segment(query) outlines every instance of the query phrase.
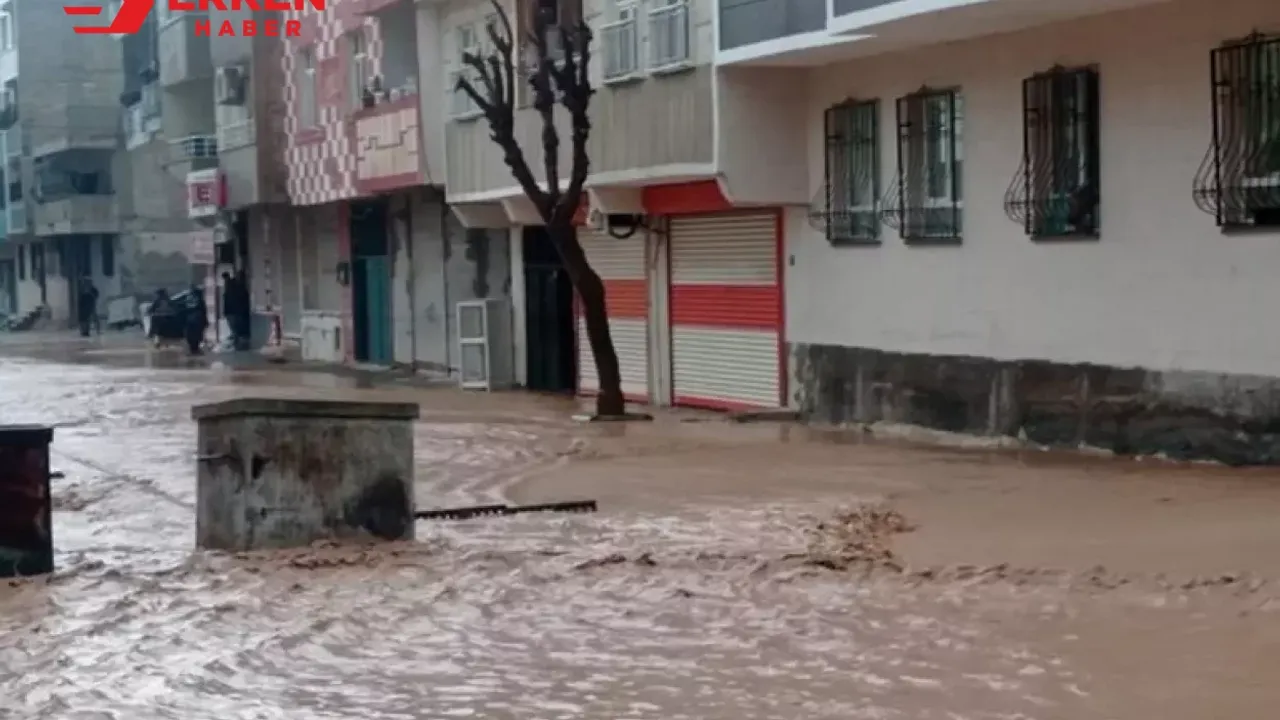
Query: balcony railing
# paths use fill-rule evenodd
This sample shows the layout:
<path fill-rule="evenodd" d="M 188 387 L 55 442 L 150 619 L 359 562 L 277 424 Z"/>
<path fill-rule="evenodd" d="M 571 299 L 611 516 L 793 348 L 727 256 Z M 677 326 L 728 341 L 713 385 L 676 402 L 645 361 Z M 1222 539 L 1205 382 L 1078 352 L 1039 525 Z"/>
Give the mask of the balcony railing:
<path fill-rule="evenodd" d="M 631 18 L 601 26 L 601 35 L 604 54 L 604 81 L 618 81 L 632 77 L 639 73 L 637 21 Z"/>
<path fill-rule="evenodd" d="M 173 157 L 175 161 L 189 161 L 207 159 L 216 159 L 218 155 L 218 141 L 215 135 L 192 135 L 176 139 L 171 141 Z"/>
<path fill-rule="evenodd" d="M 36 234 L 44 235 L 77 234 L 84 233 L 110 233 L 117 232 L 119 227 L 115 197 L 111 195 L 77 195 L 37 204 L 34 209 Z"/>
<path fill-rule="evenodd" d="M 650 71 L 671 70 L 687 66 L 690 62 L 689 9 L 688 4 L 681 0 L 669 4 L 653 8 L 649 12 Z"/>
<path fill-rule="evenodd" d="M 456 120 L 473 118 L 478 116 L 481 111 L 472 98 L 466 93 L 457 89 L 458 80 L 463 77 L 471 78 L 474 88 L 477 81 L 472 70 L 456 70 L 450 74 L 446 90 L 450 95 L 450 117 Z M 476 87 L 477 91 L 482 92 L 482 88 Z"/>

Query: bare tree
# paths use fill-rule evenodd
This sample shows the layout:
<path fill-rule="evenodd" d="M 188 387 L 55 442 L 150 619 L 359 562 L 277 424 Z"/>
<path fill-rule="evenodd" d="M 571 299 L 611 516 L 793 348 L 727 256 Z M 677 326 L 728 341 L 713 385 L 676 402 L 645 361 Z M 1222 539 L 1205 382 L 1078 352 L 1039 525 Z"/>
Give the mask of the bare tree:
<path fill-rule="evenodd" d="M 589 76 L 591 29 L 576 16 L 557 22 L 557 0 L 530 0 L 537 3 L 527 41 L 532 52 L 526 70 L 533 108 L 541 118 L 545 187 L 538 182 L 516 137 L 517 86 L 524 73 L 517 71 L 517 37 L 509 15 L 498 0 L 491 0 L 499 21 L 487 27 L 491 51 L 466 54 L 461 58 L 474 77 L 461 74 L 454 91 L 466 93 L 485 116 L 493 141 L 502 149 L 506 165 L 539 214 L 579 298 L 600 384 L 596 405 L 597 416 L 623 416 L 625 412 L 619 364 L 609 329 L 604 283 L 589 263 L 576 234 L 575 219 L 583 198 L 589 167 L 587 144 L 591 127 L 588 110 L 593 91 Z M 571 165 L 567 185 L 562 184 L 559 157 L 561 140 L 555 117 L 558 104 L 568 113 L 571 136 Z M 553 36 L 564 51 L 561 58 L 551 52 Z"/>

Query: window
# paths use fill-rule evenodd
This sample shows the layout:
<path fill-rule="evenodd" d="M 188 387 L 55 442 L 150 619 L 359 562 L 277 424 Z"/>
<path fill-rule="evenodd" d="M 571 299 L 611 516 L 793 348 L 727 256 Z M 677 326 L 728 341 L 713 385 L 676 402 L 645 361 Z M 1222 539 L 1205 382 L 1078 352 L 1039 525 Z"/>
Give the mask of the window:
<path fill-rule="evenodd" d="M 102 275 L 109 278 L 114 276 L 115 272 L 115 241 L 113 236 L 109 235 L 104 235 L 100 237 L 101 265 Z"/>
<path fill-rule="evenodd" d="M 1211 52 L 1210 67 L 1214 88 L 1212 145 L 1195 179 L 1195 197 L 1200 208 L 1214 215 L 1217 225 L 1224 228 L 1252 227 L 1280 227 L 1280 39 L 1255 35 L 1227 44 Z"/>
<path fill-rule="evenodd" d="M 635 2 L 631 0 L 620 0 L 614 3 L 614 20 L 601 27 L 604 56 L 604 79 L 609 82 L 634 77 L 639 71 L 639 37 Z"/>
<path fill-rule="evenodd" d="M 1099 227 L 1099 137 L 1098 74 L 1092 69 L 1055 69 L 1024 79 L 1022 87 L 1023 109 L 1023 159 L 1006 193 L 1005 208 L 1009 217 L 1023 226 L 1027 235 L 1036 238 L 1096 237 Z"/>
<path fill-rule="evenodd" d="M 468 54 L 476 55 L 482 52 L 474 25 L 463 25 L 456 29 L 457 68 L 452 75 L 449 82 L 449 89 L 452 101 L 450 107 L 451 115 L 455 118 L 463 119 L 473 117 L 480 111 L 474 100 L 467 93 L 456 89 L 458 80 L 464 77 L 470 80 L 477 92 L 483 92 L 478 73 L 464 62 L 463 57 Z"/>
<path fill-rule="evenodd" d="M 364 107 L 363 97 L 371 79 L 366 33 L 363 27 L 349 33 L 347 37 L 347 43 L 349 55 L 349 95 L 351 107 L 356 110 Z"/>
<path fill-rule="evenodd" d="M 26 245 L 18 245 L 17 250 L 17 270 L 18 280 L 23 281 L 26 279 L 27 271 Z"/>
<path fill-rule="evenodd" d="M 958 90 L 936 90 L 926 88 L 898 99 L 896 111 L 898 130 L 898 174 L 882 202 L 885 222 L 898 230 L 904 240 L 917 243 L 956 243 L 961 239 L 963 214 L 963 98 Z"/>
<path fill-rule="evenodd" d="M 305 48 L 299 52 L 297 70 L 298 104 L 297 115 L 300 128 L 312 128 L 318 126 L 318 116 L 315 57 L 313 48 Z"/>
<path fill-rule="evenodd" d="M 650 69 L 655 72 L 666 70 L 671 71 L 688 66 L 690 55 L 689 9 L 687 0 L 666 0 L 648 10 L 648 32 L 650 51 Z"/>
<path fill-rule="evenodd" d="M 14 18 L 11 9 L 0 10 L 0 51 L 8 51 L 14 49 L 16 45 L 15 28 Z"/>
<path fill-rule="evenodd" d="M 827 109 L 824 120 L 825 142 L 824 201 L 819 223 L 831 244 L 875 244 L 879 242 L 880 162 L 878 144 L 879 101 L 848 101 Z"/>

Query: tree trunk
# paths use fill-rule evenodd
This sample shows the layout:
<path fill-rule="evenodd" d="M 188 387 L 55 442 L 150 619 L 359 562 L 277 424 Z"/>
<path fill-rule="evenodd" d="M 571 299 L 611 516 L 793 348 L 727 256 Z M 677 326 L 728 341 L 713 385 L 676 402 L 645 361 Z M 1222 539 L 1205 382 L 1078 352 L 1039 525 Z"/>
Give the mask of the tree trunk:
<path fill-rule="evenodd" d="M 609 328 L 604 283 L 588 262 L 584 252 L 577 239 L 575 229 L 571 224 L 566 227 L 548 228 L 548 233 L 558 252 L 581 302 L 588 341 L 591 348 L 599 382 L 599 392 L 596 399 L 596 415 L 618 417 L 625 415 L 625 402 L 621 386 L 620 366 Z"/>

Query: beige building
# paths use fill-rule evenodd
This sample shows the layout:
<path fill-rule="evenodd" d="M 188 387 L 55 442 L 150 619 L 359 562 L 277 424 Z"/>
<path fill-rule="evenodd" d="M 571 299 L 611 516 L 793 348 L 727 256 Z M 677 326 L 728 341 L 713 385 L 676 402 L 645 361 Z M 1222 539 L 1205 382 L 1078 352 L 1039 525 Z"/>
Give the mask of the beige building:
<path fill-rule="evenodd" d="M 690 0 L 673 4 L 587 0 L 560 13 L 581 12 L 595 30 L 591 205 L 581 236 L 606 283 L 627 392 L 654 402 L 733 408 L 788 406 L 827 421 L 905 421 L 965 432 L 1023 434 L 1037 441 L 1239 461 L 1272 461 L 1279 450 L 1268 430 L 1280 414 L 1280 346 L 1266 330 L 1276 285 L 1267 270 L 1280 256 L 1280 58 L 1280 6 L 1258 0 L 1091 0 L 1069 3 L 1040 0 Z M 510 228 L 526 238 L 513 246 L 513 281 L 539 285 L 516 290 L 516 326 L 528 334 L 517 357 L 531 386 L 563 352 L 539 340 L 553 325 L 541 272 L 535 218 L 466 98 L 451 92 L 461 52 L 481 45 L 488 4 L 475 0 L 422 7 L 439 27 L 447 114 L 444 136 L 447 198 L 465 225 Z M 527 108 L 519 120 L 524 145 L 538 173 L 538 121 Z M 578 342 L 577 384 L 591 390 L 591 357 Z"/>

